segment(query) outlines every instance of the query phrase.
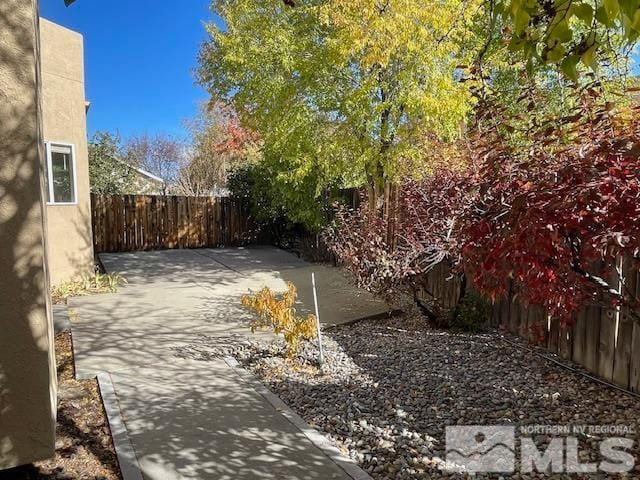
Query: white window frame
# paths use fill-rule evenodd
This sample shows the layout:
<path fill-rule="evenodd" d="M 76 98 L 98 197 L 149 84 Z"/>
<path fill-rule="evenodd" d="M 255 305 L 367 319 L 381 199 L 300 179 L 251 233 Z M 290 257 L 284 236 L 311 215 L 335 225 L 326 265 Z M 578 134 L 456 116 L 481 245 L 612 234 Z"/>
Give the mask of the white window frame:
<path fill-rule="evenodd" d="M 55 141 L 48 141 L 45 143 L 46 149 L 47 173 L 47 188 L 48 192 L 47 205 L 60 206 L 70 206 L 78 204 L 77 179 L 77 165 L 75 145 L 67 142 Z M 54 187 L 53 183 L 52 154 L 52 146 L 68 147 L 71 149 L 73 184 L 73 202 L 56 202 L 53 189 Z"/>

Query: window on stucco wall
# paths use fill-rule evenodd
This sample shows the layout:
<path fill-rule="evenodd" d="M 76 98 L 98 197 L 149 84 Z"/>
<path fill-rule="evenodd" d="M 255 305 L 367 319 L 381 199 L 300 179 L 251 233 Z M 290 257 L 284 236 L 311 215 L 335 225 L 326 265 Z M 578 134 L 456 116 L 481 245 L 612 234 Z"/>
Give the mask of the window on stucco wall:
<path fill-rule="evenodd" d="M 48 202 L 51 204 L 75 204 L 77 200 L 76 197 L 76 170 L 74 150 L 74 145 L 55 142 L 47 142 L 47 150 L 46 175 L 48 194 Z"/>

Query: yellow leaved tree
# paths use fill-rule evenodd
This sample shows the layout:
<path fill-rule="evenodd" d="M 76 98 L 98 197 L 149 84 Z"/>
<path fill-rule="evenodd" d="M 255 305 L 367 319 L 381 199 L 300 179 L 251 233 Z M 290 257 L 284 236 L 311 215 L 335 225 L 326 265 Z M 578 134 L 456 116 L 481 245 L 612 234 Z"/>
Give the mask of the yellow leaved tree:
<path fill-rule="evenodd" d="M 213 0 L 213 9 L 223 21 L 207 25 L 210 38 L 203 46 L 200 57 L 199 79 L 209 90 L 213 99 L 220 99 L 235 106 L 244 124 L 259 133 L 264 142 L 264 161 L 273 173 L 270 180 L 289 209 L 296 208 L 300 214 L 292 220 L 305 220 L 304 210 L 315 206 L 328 185 L 367 186 L 371 199 L 381 199 L 384 186 L 408 175 L 428 171 L 431 154 L 424 148 L 425 140 L 433 135 L 446 140 L 458 137 L 473 107 L 472 83 L 460 81 L 482 39 L 473 29 L 474 20 L 484 12 L 481 0 L 386 0 L 382 1 L 362 0 L 263 0 Z M 295 195 L 300 192 L 309 192 L 306 199 Z"/>

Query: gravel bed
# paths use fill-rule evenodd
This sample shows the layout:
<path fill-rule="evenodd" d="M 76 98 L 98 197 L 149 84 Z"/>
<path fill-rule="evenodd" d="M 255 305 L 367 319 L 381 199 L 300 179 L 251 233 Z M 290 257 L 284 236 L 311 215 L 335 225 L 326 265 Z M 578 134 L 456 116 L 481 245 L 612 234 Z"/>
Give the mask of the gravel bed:
<path fill-rule="evenodd" d="M 316 346 L 306 344 L 299 358 L 293 362 L 282 359 L 282 343 L 239 342 L 235 347 L 234 355 L 310 424 L 328 435 L 338 446 L 376 479 L 464 478 L 468 475 L 445 470 L 444 430 L 448 425 L 514 425 L 518 436 L 520 427 L 528 425 L 623 425 L 640 432 L 640 400 L 566 370 L 523 349 L 516 348 L 502 341 L 499 334 L 458 334 L 432 328 L 420 318 L 408 316 L 333 328 L 324 333 L 326 365 L 322 374 L 315 366 Z M 598 446 L 603 435 L 580 435 L 580 461 L 600 461 Z M 564 474 L 518 473 L 509 478 L 615 478 L 610 474 Z M 542 434 L 530 435 L 539 449 L 545 447 L 552 437 Z M 640 478 L 640 469 L 635 470 L 619 478 Z M 640 452 L 636 440 L 631 454 L 640 460 Z M 476 477 L 499 477 L 484 473 Z"/>

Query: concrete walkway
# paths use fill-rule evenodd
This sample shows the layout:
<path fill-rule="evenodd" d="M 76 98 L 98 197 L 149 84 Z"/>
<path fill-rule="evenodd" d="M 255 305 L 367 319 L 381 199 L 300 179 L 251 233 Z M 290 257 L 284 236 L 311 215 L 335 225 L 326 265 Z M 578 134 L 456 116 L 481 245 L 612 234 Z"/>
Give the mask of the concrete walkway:
<path fill-rule="evenodd" d="M 139 465 L 145 480 L 195 479 L 321 479 L 366 478 L 350 465 L 336 463 L 293 423 L 282 415 L 281 409 L 220 357 L 205 362 L 182 358 L 179 352 L 206 339 L 207 346 L 224 347 L 252 336 L 247 326 L 250 318 L 239 302 L 241 294 L 267 286 L 279 290 L 285 289 L 285 281 L 293 281 L 299 289 L 300 310 L 312 309 L 310 273 L 316 271 L 323 324 L 338 324 L 386 312 L 386 305 L 349 285 L 338 269 L 306 263 L 284 251 L 269 247 L 183 250 L 100 255 L 106 270 L 121 273 L 130 282 L 117 293 L 70 299 L 70 306 L 77 377 L 99 376 L 101 383 L 109 381 L 115 398 L 115 408 L 124 421 L 124 441 L 117 435 L 125 450 L 129 441 L 132 447 L 130 458 L 123 454 L 124 471 Z"/>

